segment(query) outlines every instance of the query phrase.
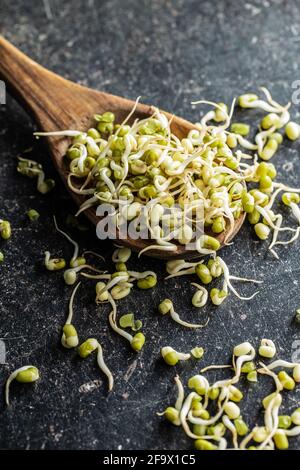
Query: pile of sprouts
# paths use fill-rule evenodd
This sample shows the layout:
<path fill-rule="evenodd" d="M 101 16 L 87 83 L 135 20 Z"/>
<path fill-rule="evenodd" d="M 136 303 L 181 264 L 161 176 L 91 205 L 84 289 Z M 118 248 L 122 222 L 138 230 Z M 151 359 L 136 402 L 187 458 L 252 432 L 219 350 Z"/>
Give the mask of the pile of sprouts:
<path fill-rule="evenodd" d="M 222 365 L 213 365 L 203 368 L 200 373 L 191 377 L 187 385 L 189 391 L 187 395 L 179 376 L 175 377 L 178 394 L 175 404 L 166 408 L 164 412 L 158 414 L 164 417 L 174 425 L 181 427 L 188 437 L 194 440 L 194 445 L 197 450 L 235 449 L 246 450 L 286 450 L 289 446 L 288 438 L 300 435 L 300 407 L 293 411 L 291 415 L 281 414 L 281 405 L 288 391 L 292 391 L 300 380 L 300 363 L 289 362 L 279 359 L 273 360 L 276 353 L 276 348 L 274 342 L 268 339 L 262 339 L 258 351 L 259 357 L 273 361 L 266 364 L 261 359 L 255 364 L 256 351 L 248 341 L 233 347 L 232 366 Z M 244 395 L 237 385 L 244 376 L 250 384 L 259 381 L 264 374 L 273 379 L 275 390 L 263 399 L 262 404 L 264 410 L 263 424 L 250 429 L 242 415 L 241 404 Z M 232 372 L 231 378 L 226 378 L 210 383 L 204 374 L 212 370 L 217 370 L 229 368 Z M 164 347 L 161 354 L 169 357 L 169 364 L 174 365 L 175 360 L 187 360 L 189 355 Z"/>
<path fill-rule="evenodd" d="M 166 263 L 167 279 L 184 276 L 194 276 L 192 306 L 202 308 L 209 299 L 216 306 L 221 305 L 231 292 L 242 300 L 251 300 L 257 292 L 248 297 L 241 296 L 234 286 L 234 282 L 249 282 L 258 284 L 263 281 L 233 276 L 223 258 L 217 253 L 220 248 L 220 234 L 225 245 L 229 243 L 235 228 L 236 221 L 246 215 L 260 241 L 269 239 L 269 250 L 277 258 L 276 246 L 289 244 L 297 240 L 300 234 L 300 189 L 290 187 L 276 180 L 277 170 L 271 161 L 283 140 L 282 129 L 289 140 L 300 138 L 300 125 L 290 121 L 289 104 L 283 106 L 275 102 L 267 89 L 261 88 L 263 98 L 253 94 L 241 95 L 236 102 L 241 109 L 257 109 L 264 112 L 254 139 L 249 139 L 250 128 L 246 123 L 232 122 L 236 103 L 232 103 L 229 109 L 224 103 L 200 101 L 193 104 L 205 104 L 212 107 L 185 137 L 180 140 L 171 130 L 172 124 L 160 110 L 154 107 L 150 118 L 132 120 L 138 100 L 130 113 L 122 123 L 116 123 L 114 114 L 110 111 L 94 116 L 95 126 L 86 132 L 71 130 L 35 134 L 65 136 L 73 139 L 65 155 L 69 170 L 68 183 L 71 190 L 85 198 L 77 215 L 92 207 L 109 203 L 114 209 L 112 216 L 118 229 L 132 222 L 142 237 L 145 227 L 151 242 L 140 254 L 153 250 L 176 252 L 178 245 L 190 246 L 199 253 L 199 259 L 193 262 L 177 259 Z M 195 441 L 195 449 L 204 450 L 225 449 L 288 449 L 288 437 L 300 435 L 300 408 L 296 409 L 290 416 L 279 413 L 286 389 L 291 391 L 300 380 L 300 364 L 277 360 L 267 364 L 263 362 L 255 363 L 256 351 L 248 341 L 234 347 L 231 366 L 216 365 L 208 366 L 187 381 L 190 392 L 186 395 L 183 385 L 178 376 L 174 377 L 179 392 L 175 405 L 167 408 L 161 415 L 176 426 L 181 426 L 186 434 Z M 120 316 L 118 311 L 119 301 L 130 295 L 135 286 L 140 289 L 153 289 L 157 284 L 157 274 L 152 271 L 136 271 L 129 268 L 131 249 L 116 245 L 112 258 L 114 269 L 110 274 L 105 268 L 105 258 L 92 251 L 80 252 L 78 243 L 59 227 L 54 217 L 55 228 L 75 249 L 69 262 L 45 252 L 44 265 L 48 271 L 63 271 L 64 282 L 72 288 L 68 306 L 68 314 L 61 331 L 61 344 L 63 348 L 75 351 L 83 360 L 94 354 L 101 373 L 107 377 L 109 392 L 114 388 L 114 377 L 104 358 L 104 351 L 98 338 L 79 338 L 74 303 L 84 279 L 94 283 L 96 306 L 109 305 L 108 322 L 112 331 L 126 340 L 133 351 L 139 353 L 146 342 L 142 321 L 129 312 Z M 237 386 L 243 375 L 249 383 L 256 382 L 264 374 L 274 379 L 275 391 L 263 399 L 264 424 L 250 429 L 241 414 L 240 404 L 244 395 Z M 46 195 L 54 186 L 53 180 L 46 179 L 42 166 L 33 160 L 19 157 L 18 172 L 31 178 L 36 178 L 38 191 Z M 171 299 L 161 299 L 158 308 L 159 313 L 185 328 L 200 329 L 208 325 L 209 317 L 203 321 L 189 322 L 177 312 Z M 164 346 L 159 353 L 167 365 L 174 366 L 181 361 L 200 360 L 204 353 L 203 347 L 195 347 L 187 352 L 180 352 L 169 346 Z M 36 382 L 39 378 L 39 371 L 36 366 L 28 365 L 11 372 L 6 384 L 5 400 L 8 406 L 10 385 L 13 380 L 23 383 Z M 258 353 L 262 358 L 273 359 L 277 349 L 272 340 L 262 339 Z M 232 376 L 210 383 L 204 374 L 211 369 L 232 369 Z M 284 223 L 282 211 L 276 212 L 279 200 L 290 211 L 297 225 L 291 227 Z M 0 220 L 0 236 L 7 240 L 12 230 L 8 221 Z M 208 289 L 209 284 L 219 277 L 223 282 L 221 288 Z M 39 214 L 32 209 L 26 214 L 31 221 L 38 220 Z M 0 251 L 0 263 L 4 257 Z M 209 256 L 205 262 L 203 255 Z"/>
<path fill-rule="evenodd" d="M 231 292 L 241 300 L 251 300 L 257 292 L 248 297 L 241 296 L 233 285 L 237 281 L 259 283 L 263 281 L 230 275 L 226 262 L 216 254 L 220 247 L 219 235 L 225 233 L 224 240 L 226 245 L 235 227 L 235 223 L 245 212 L 259 239 L 265 240 L 273 234 L 268 247 L 276 258 L 275 245 L 288 244 L 296 240 L 300 233 L 300 189 L 290 187 L 276 181 L 277 171 L 271 161 L 283 140 L 282 129 L 291 141 L 300 137 L 300 126 L 290 121 L 289 104 L 284 106 L 274 101 L 268 90 L 261 87 L 262 98 L 254 94 L 241 95 L 236 102 L 241 109 L 258 109 L 267 114 L 263 116 L 253 142 L 248 137 L 250 125 L 232 121 L 235 108 L 235 99 L 229 109 L 224 103 L 200 101 L 193 104 L 205 104 L 212 107 L 183 139 L 179 139 L 171 130 L 172 124 L 160 110 L 154 107 L 152 117 L 132 120 L 138 101 L 122 123 L 116 123 L 114 114 L 110 111 L 94 116 L 95 126 L 86 132 L 68 130 L 46 133 L 36 133 L 36 136 L 48 135 L 68 136 L 72 141 L 65 154 L 69 169 L 68 184 L 71 190 L 85 198 L 77 215 L 94 206 L 110 203 L 114 208 L 113 218 L 118 228 L 133 221 L 143 235 L 141 213 L 152 243 L 139 253 L 155 249 L 176 252 L 178 244 L 187 245 L 194 241 L 193 248 L 201 255 L 209 255 L 207 264 L 203 258 L 190 263 L 183 259 L 170 261 L 166 265 L 167 279 L 182 276 L 195 276 L 192 306 L 202 308 L 209 298 L 214 305 L 221 305 Z M 111 329 L 127 340 L 134 351 L 141 351 L 145 342 L 141 320 L 136 321 L 133 314 L 123 315 L 119 320 L 117 314 L 117 301 L 129 295 L 134 285 L 142 289 L 154 288 L 157 283 L 157 276 L 153 271 L 138 272 L 129 270 L 126 264 L 131 254 L 130 249 L 117 246 L 113 256 L 115 271 L 110 273 L 87 262 L 87 255 L 102 258 L 93 252 L 80 254 L 78 244 L 59 228 L 55 220 L 55 228 L 74 245 L 74 253 L 68 267 L 65 259 L 52 257 L 49 252 L 45 252 L 45 266 L 49 271 L 64 270 L 64 281 L 74 289 L 70 299 L 69 314 L 62 335 L 62 345 L 67 348 L 80 348 L 77 331 L 73 323 L 73 304 L 75 295 L 80 286 L 79 276 L 95 281 L 96 304 L 110 303 L 111 309 L 108 319 Z M 164 299 L 159 304 L 158 311 L 184 327 L 195 329 L 205 327 L 210 320 L 193 323 L 186 321 L 177 313 L 171 299 Z M 275 213 L 275 204 L 280 194 L 283 205 L 290 207 L 298 227 L 284 226 L 282 213 Z M 27 173 L 38 169 L 34 162 L 22 159 L 19 164 Z M 89 352 L 100 351 L 101 346 L 96 339 L 88 339 Z M 213 279 L 223 277 L 223 287 L 207 289 Z M 109 378 L 111 390 L 113 380 L 104 363 L 98 361 L 99 367 Z M 200 208 L 205 232 L 197 233 Z M 176 357 L 168 350 L 162 357 Z M 194 355 L 188 353 L 181 357 L 187 359 Z M 282 239 L 283 232 L 291 235 Z"/>
<path fill-rule="evenodd" d="M 180 139 L 172 133 L 171 123 L 159 109 L 155 108 L 151 117 L 129 123 L 136 106 L 122 123 L 116 123 L 114 114 L 108 111 L 101 115 L 94 115 L 95 127 L 85 132 L 70 130 L 35 134 L 67 136 L 73 139 L 66 153 L 69 170 L 68 184 L 71 190 L 86 198 L 78 213 L 107 202 L 114 207 L 114 219 L 118 228 L 134 220 L 142 234 L 142 223 L 145 224 L 152 241 L 140 254 L 150 249 L 176 252 L 178 243 L 186 246 L 193 242 L 193 249 L 202 254 L 213 254 L 221 247 L 217 236 L 225 232 L 225 245 L 232 235 L 236 220 L 246 213 L 259 239 L 266 240 L 273 233 L 269 248 L 274 256 L 278 256 L 274 249 L 276 245 L 289 244 L 299 237 L 300 229 L 299 188 L 292 188 L 276 181 L 276 168 L 271 162 L 284 137 L 278 130 L 284 129 L 287 137 L 292 140 L 299 138 L 300 126 L 290 121 L 289 104 L 283 106 L 274 101 L 267 88 L 261 88 L 264 97 L 260 98 L 254 94 L 241 95 L 238 99 L 238 106 L 243 109 L 257 109 L 267 113 L 263 116 L 253 143 L 247 137 L 251 127 L 242 123 L 232 122 L 235 105 L 234 99 L 229 111 L 225 104 L 200 101 L 192 104 L 210 104 L 213 109 L 203 116 L 186 137 Z M 283 225 L 283 216 L 275 211 L 274 206 L 280 194 L 283 204 L 289 207 L 299 227 L 294 228 Z M 199 231 L 199 210 L 206 235 Z M 289 239 L 280 239 L 283 232 L 290 234 Z"/>

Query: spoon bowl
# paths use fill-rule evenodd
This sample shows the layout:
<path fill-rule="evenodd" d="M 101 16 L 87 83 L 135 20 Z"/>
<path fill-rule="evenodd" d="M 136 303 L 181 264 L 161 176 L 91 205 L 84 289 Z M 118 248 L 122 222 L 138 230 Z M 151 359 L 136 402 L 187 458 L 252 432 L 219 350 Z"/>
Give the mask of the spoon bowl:
<path fill-rule="evenodd" d="M 92 126 L 94 114 L 101 114 L 109 110 L 115 114 L 117 122 L 122 122 L 132 109 L 135 103 L 131 100 L 94 90 L 69 81 L 39 65 L 11 44 L 0 35 L 0 78 L 4 81 L 10 92 L 34 118 L 40 131 L 47 132 L 68 129 L 85 131 Z M 83 197 L 72 192 L 67 185 L 68 169 L 64 156 L 71 141 L 70 138 L 53 136 L 47 136 L 46 140 L 50 155 L 57 170 L 75 202 L 79 206 L 84 201 Z M 200 257 L 198 252 L 186 249 L 186 247 L 178 244 L 176 251 L 172 252 L 161 250 L 150 250 L 145 253 L 149 256 L 164 259 L 191 258 Z M 194 128 L 193 124 L 179 117 L 164 112 L 168 119 L 172 118 L 171 125 L 172 132 L 180 139 L 184 138 L 190 130 Z M 115 240 L 118 244 L 126 246 L 135 251 L 139 252 L 154 242 L 154 241 L 141 239 L 134 240 L 129 237 Z M 245 219 L 245 214 L 243 213 L 235 222 L 234 229 L 227 238 L 229 227 L 219 235 L 215 236 L 223 246 L 226 239 L 230 241 L 240 229 Z M 151 106 L 139 103 L 132 118 L 142 119 L 151 116 L 153 112 Z M 99 221 L 94 209 L 86 209 L 85 214 L 92 223 L 96 225 Z"/>

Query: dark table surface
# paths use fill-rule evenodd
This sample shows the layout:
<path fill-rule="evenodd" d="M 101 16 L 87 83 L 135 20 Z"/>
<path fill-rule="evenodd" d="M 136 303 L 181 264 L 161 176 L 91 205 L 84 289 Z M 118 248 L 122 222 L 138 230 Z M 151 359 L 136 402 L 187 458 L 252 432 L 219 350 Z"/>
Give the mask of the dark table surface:
<path fill-rule="evenodd" d="M 53 230 L 52 213 L 56 213 L 60 225 L 65 228 L 67 214 L 74 213 L 75 207 L 58 178 L 43 146 L 36 143 L 33 157 L 43 163 L 48 174 L 57 180 L 56 190 L 44 197 L 37 193 L 34 182 L 16 173 L 16 155 L 33 144 L 34 123 L 8 95 L 6 106 L 0 106 L 0 217 L 12 220 L 13 236 L 7 243 L 0 242 L 0 248 L 7 258 L 0 268 L 0 335 L 6 346 L 6 364 L 0 365 L 1 387 L 12 370 L 30 362 L 39 366 L 43 378 L 35 387 L 13 384 L 11 391 L 12 405 L 8 410 L 0 400 L 0 447 L 12 449 L 191 449 L 193 444 L 180 429 L 170 426 L 155 414 L 174 402 L 175 392 L 173 378 L 176 372 L 185 380 L 199 369 L 193 361 L 170 369 L 159 360 L 159 348 L 168 344 L 180 350 L 188 350 L 191 346 L 202 345 L 206 352 L 202 364 L 229 362 L 232 346 L 249 339 L 257 347 L 262 337 L 272 338 L 276 343 L 280 356 L 290 361 L 300 338 L 300 331 L 293 321 L 295 309 L 300 307 L 299 284 L 299 243 L 280 250 L 279 262 L 267 253 L 267 245 L 256 241 L 248 223 L 243 227 L 234 244 L 221 251 L 234 275 L 250 276 L 264 281 L 259 294 L 250 302 L 243 302 L 232 295 L 218 309 L 207 305 L 200 314 L 190 308 L 191 287 L 188 279 L 162 282 L 165 272 L 163 262 L 132 257 L 130 265 L 138 270 L 153 268 L 158 274 L 160 286 L 148 292 L 136 290 L 120 304 L 120 313 L 132 311 L 143 321 L 147 342 L 142 353 L 137 355 L 130 351 L 126 342 L 109 330 L 107 323 L 108 306 L 95 307 L 93 283 L 84 282 L 75 305 L 75 322 L 82 338 L 97 337 L 103 344 L 106 359 L 115 376 L 115 391 L 108 396 L 107 385 L 92 359 L 81 362 L 73 351 L 65 351 L 60 345 L 61 328 L 65 321 L 70 288 L 65 286 L 60 273 L 48 273 L 43 267 L 43 252 L 47 250 L 58 255 L 69 257 L 73 248 Z M 106 91 L 133 99 L 142 94 L 143 100 L 195 121 L 200 111 L 191 108 L 190 101 L 203 98 L 230 103 L 231 98 L 243 91 L 255 91 L 259 85 L 267 85 L 278 101 L 285 103 L 291 99 L 293 81 L 299 79 L 300 5 L 298 1 L 217 1 L 182 0 L 172 1 L 117 0 L 39 1 L 0 0 L 1 34 L 43 65 L 72 80 Z M 276 159 L 280 179 L 292 185 L 300 185 L 299 143 L 291 144 L 285 141 Z M 167 295 L 173 299 L 177 310 L 186 318 L 195 320 L 211 314 L 210 324 L 202 331 L 186 330 L 157 314 L 156 305 Z M 242 413 L 251 425 L 262 422 L 260 399 L 273 388 L 271 382 L 264 380 L 248 387 Z M 110 270 L 112 244 L 98 241 L 92 227 L 88 233 L 73 232 L 81 247 L 95 250 L 105 255 Z M 297 388 L 285 402 L 287 411 L 299 405 L 300 392 Z M 30 208 L 36 208 L 42 215 L 37 223 L 29 223 L 24 213 Z M 253 293 L 254 286 L 239 286 L 243 293 Z M 299 117 L 299 107 L 293 106 L 293 118 Z M 293 447 L 299 447 L 299 438 L 290 441 Z"/>

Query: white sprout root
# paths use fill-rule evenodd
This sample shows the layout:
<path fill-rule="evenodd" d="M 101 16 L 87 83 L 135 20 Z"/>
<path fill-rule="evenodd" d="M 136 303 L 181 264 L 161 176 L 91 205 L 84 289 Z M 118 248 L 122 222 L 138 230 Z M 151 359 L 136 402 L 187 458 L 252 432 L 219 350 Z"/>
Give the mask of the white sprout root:
<path fill-rule="evenodd" d="M 208 318 L 204 324 L 195 324 L 187 322 L 181 319 L 178 313 L 176 312 L 175 312 L 173 304 L 172 305 L 170 308 L 169 313 L 170 315 L 173 320 L 174 321 L 182 326 L 189 328 L 194 329 L 204 328 L 209 323 L 210 317 Z"/>
<path fill-rule="evenodd" d="M 243 300 L 250 300 L 254 298 L 258 293 L 259 292 L 256 292 L 252 295 L 248 297 L 244 297 L 240 295 L 232 285 L 231 280 L 235 281 L 246 282 L 260 284 L 264 281 L 258 280 L 239 277 L 238 277 L 230 275 L 229 270 L 224 260 L 219 257 L 219 262 L 223 270 L 224 278 L 225 278 L 224 283 L 224 287 L 222 288 L 226 291 L 227 287 L 240 299 Z"/>
<path fill-rule="evenodd" d="M 67 233 L 63 231 L 58 227 L 56 217 L 54 216 L 53 215 L 54 223 L 56 231 L 63 235 L 74 247 L 74 252 L 71 261 L 73 261 L 77 259 L 79 250 L 79 246 L 78 243 L 73 240 Z"/>
<path fill-rule="evenodd" d="M 97 362 L 101 371 L 107 376 L 108 380 L 108 387 L 109 391 L 112 391 L 114 383 L 113 375 L 105 363 L 103 356 L 103 352 L 102 347 L 98 341 L 97 356 Z"/>
<path fill-rule="evenodd" d="M 73 305 L 74 303 L 74 299 L 77 291 L 81 283 L 82 282 L 78 282 L 78 283 L 73 290 L 69 301 L 68 312 L 68 316 L 66 320 L 65 325 L 68 325 L 72 323 L 72 321 L 74 313 Z M 66 341 L 66 337 L 64 333 L 62 335 L 61 341 L 62 345 L 66 348 L 70 348 L 75 346 L 69 346 Z"/>

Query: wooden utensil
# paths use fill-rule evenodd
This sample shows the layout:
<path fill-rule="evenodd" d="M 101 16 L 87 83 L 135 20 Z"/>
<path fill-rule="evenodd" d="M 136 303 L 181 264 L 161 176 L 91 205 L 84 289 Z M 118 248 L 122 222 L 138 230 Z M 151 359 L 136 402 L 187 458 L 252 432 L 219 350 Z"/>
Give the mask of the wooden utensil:
<path fill-rule="evenodd" d="M 94 114 L 100 114 L 108 110 L 113 112 L 116 117 L 116 122 L 121 122 L 133 108 L 134 102 L 123 98 L 84 87 L 65 79 L 41 66 L 20 51 L 0 35 L 0 78 L 4 81 L 10 92 L 33 116 L 40 131 L 48 132 L 57 130 L 72 129 L 86 131 L 92 124 Z M 66 184 L 68 174 L 68 170 L 64 157 L 66 150 L 70 143 L 70 139 L 65 137 L 47 137 L 46 141 L 53 161 L 62 179 Z M 176 252 L 168 252 L 161 250 L 149 250 L 146 255 L 164 259 L 187 258 L 199 257 L 199 253 L 190 250 L 186 250 L 185 246 L 178 245 Z M 191 123 L 181 118 L 174 116 L 171 125 L 172 132 L 181 139 L 194 127 Z M 117 243 L 128 247 L 138 252 L 153 243 L 149 240 L 127 238 L 126 240 L 118 239 Z M 133 119 L 149 117 L 152 113 L 151 107 L 144 104 L 138 104 Z M 235 222 L 234 229 L 230 236 L 230 241 L 240 229 L 246 214 L 242 214 Z M 86 215 L 95 226 L 100 219 L 95 215 L 95 210 L 91 208 L 85 211 Z M 228 227 L 224 232 L 216 237 L 223 246 L 228 231 Z M 84 199 L 70 191 L 72 197 L 79 206 Z M 166 117 L 171 118 L 170 114 L 166 112 Z"/>

